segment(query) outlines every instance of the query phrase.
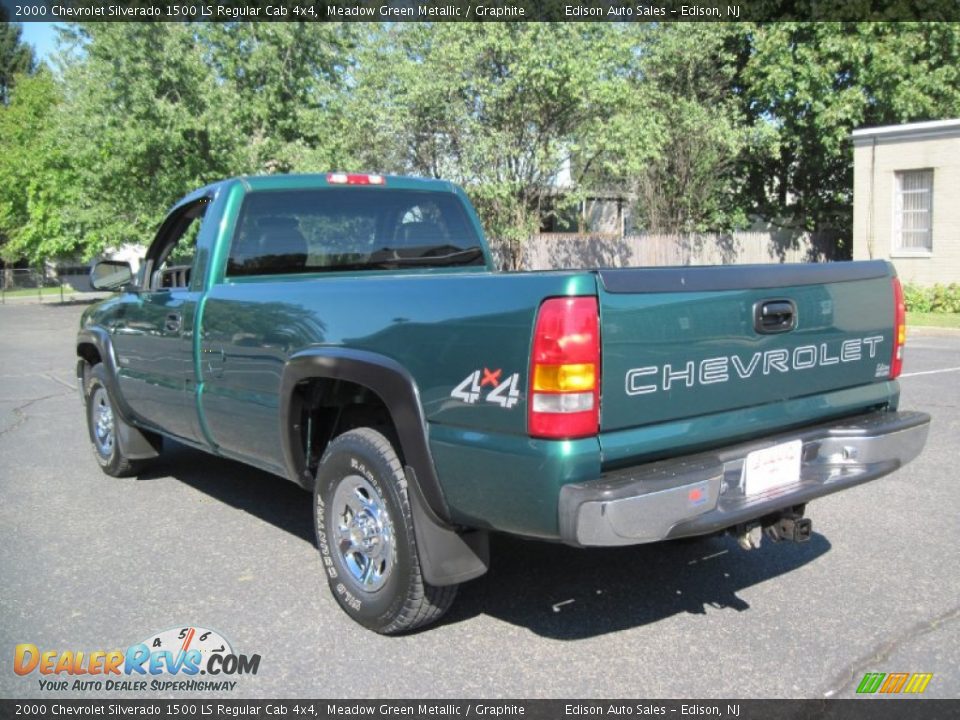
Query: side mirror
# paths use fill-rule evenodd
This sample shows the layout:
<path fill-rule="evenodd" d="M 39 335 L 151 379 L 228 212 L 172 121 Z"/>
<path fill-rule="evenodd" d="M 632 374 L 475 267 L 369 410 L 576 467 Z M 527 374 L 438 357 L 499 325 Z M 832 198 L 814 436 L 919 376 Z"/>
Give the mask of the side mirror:
<path fill-rule="evenodd" d="M 96 290 L 108 290 L 112 291 L 119 290 L 131 283 L 133 276 L 131 265 L 127 261 L 107 260 L 100 260 L 93 265 L 90 275 L 90 285 Z"/>

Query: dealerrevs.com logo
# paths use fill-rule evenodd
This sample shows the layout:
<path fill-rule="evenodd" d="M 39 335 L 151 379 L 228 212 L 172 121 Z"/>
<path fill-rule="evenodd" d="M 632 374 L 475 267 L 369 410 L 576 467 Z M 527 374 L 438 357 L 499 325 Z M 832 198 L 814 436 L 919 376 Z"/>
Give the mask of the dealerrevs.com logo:
<path fill-rule="evenodd" d="M 246 655 L 236 653 L 228 641 L 215 631 L 199 627 L 187 626 L 167 630 L 153 635 L 122 650 L 70 650 L 42 649 L 31 643 L 17 644 L 14 654 L 14 672 L 21 676 L 38 675 L 39 689 L 45 691 L 227 691 L 233 690 L 237 684 L 236 676 L 257 674 L 261 658 L 259 654 Z"/>

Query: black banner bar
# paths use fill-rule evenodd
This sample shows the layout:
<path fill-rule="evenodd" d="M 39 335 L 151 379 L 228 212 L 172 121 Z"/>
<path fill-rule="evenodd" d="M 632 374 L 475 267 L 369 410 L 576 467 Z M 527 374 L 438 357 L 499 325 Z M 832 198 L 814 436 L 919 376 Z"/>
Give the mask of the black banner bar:
<path fill-rule="evenodd" d="M 215 22 L 240 21 L 320 22 L 341 21 L 388 22 L 509 22 L 513 21 L 630 22 L 836 21 L 960 21 L 960 0 L 767 0 L 365 0 L 0 0 L 8 20 L 16 22 L 66 22 L 70 21 L 115 22 L 155 21 L 168 22 L 200 21 Z"/>
<path fill-rule="evenodd" d="M 176 700 L 134 700 L 114 699 L 92 700 L 0 700 L 0 718 L 96 718 L 136 717 L 221 720 L 231 718 L 315 718 L 319 719 L 350 718 L 428 720 L 502 720 L 507 717 L 527 720 L 622 720 L 626 718 L 675 718 L 679 720 L 904 720 L 949 720 L 960 716 L 960 700 L 908 700 L 877 697 L 873 699 L 823 700 L 495 700 L 488 701 L 468 700 L 214 700 L 205 698 Z"/>

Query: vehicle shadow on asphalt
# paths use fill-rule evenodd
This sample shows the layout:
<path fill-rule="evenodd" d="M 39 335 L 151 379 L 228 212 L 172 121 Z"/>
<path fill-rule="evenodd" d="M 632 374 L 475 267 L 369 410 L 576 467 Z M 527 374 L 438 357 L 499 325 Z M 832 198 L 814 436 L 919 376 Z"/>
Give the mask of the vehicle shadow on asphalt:
<path fill-rule="evenodd" d="M 441 623 L 457 623 L 482 613 L 528 629 L 541 636 L 562 640 L 582 639 L 654 623 L 680 613 L 705 615 L 708 608 L 741 612 L 751 607 L 737 592 L 794 570 L 829 552 L 831 545 L 823 535 L 815 534 L 804 544 L 764 542 L 759 550 L 742 551 L 731 536 L 718 536 L 620 548 L 578 549 L 559 544 L 523 540 L 502 536 L 491 536 L 491 569 L 485 576 L 464 585 L 452 610 Z"/>
<path fill-rule="evenodd" d="M 312 502 L 309 494 L 292 482 L 245 464 L 212 455 L 168 440 L 164 444 L 163 452 L 136 478 L 142 481 L 171 477 L 221 502 L 250 514 L 313 545 L 314 541 Z"/>
<path fill-rule="evenodd" d="M 759 550 L 744 552 L 729 535 L 620 548 L 575 549 L 558 543 L 539 542 L 498 535 L 491 535 L 491 569 L 486 575 L 463 585 L 454 606 L 440 624 L 457 624 L 483 614 L 528 629 L 541 636 L 563 640 L 587 638 L 654 623 L 681 613 L 705 614 L 708 608 L 743 612 L 751 607 L 737 592 L 794 570 L 830 551 L 831 545 L 825 537 L 816 533 L 804 544 L 763 542 Z M 314 539 L 311 497 L 294 484 L 257 469 L 169 442 L 160 457 L 138 478 L 145 481 L 168 476 L 312 544 Z"/>
<path fill-rule="evenodd" d="M 47 308 L 60 308 L 80 306 L 90 306 L 106 298 L 105 296 L 85 297 L 78 297 L 74 296 L 62 301 L 57 300 L 38 303 L 37 304 Z"/>

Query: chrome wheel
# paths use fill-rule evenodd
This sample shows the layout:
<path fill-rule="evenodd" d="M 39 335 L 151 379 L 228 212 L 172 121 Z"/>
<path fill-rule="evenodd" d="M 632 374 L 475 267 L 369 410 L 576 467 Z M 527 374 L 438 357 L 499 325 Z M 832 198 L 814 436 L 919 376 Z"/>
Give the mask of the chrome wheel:
<path fill-rule="evenodd" d="M 360 475 L 349 475 L 340 481 L 334 494 L 332 510 L 336 545 L 344 566 L 364 591 L 371 592 L 379 590 L 387 581 L 395 563 L 395 551 L 392 522 L 383 499 L 370 482 Z"/>
<path fill-rule="evenodd" d="M 334 599 L 350 617 L 365 627 L 382 634 L 397 634 L 434 622 L 449 608 L 456 594 L 456 585 L 434 586 L 425 581 L 414 531 L 414 512 L 407 493 L 407 476 L 393 444 L 384 432 L 372 427 L 358 427 L 342 433 L 330 441 L 317 468 L 314 496 L 314 522 L 322 567 Z"/>
<path fill-rule="evenodd" d="M 115 436 L 114 415 L 108 394 L 103 386 L 98 386 L 95 391 L 91 401 L 93 412 L 93 433 L 95 446 L 101 456 L 108 458 L 112 455 L 115 442 Z"/>

